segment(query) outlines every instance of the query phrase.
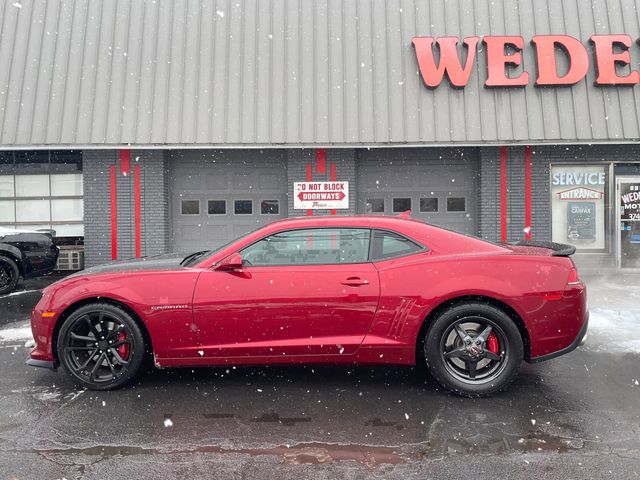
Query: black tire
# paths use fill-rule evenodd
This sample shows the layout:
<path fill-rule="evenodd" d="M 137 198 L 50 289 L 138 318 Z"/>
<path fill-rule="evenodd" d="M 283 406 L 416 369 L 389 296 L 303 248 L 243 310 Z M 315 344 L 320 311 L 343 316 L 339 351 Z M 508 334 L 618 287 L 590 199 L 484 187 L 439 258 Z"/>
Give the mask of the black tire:
<path fill-rule="evenodd" d="M 146 356 L 146 347 L 143 335 L 138 325 L 129 313 L 119 306 L 107 303 L 93 303 L 81 307 L 70 314 L 63 324 L 58 336 L 57 345 L 58 360 L 66 372 L 80 385 L 93 390 L 110 390 L 123 386 L 134 378 L 140 371 Z"/>
<path fill-rule="evenodd" d="M 14 290 L 18 283 L 20 276 L 20 272 L 17 263 L 12 259 L 6 256 L 0 255 L 0 295 L 8 293 Z"/>
<path fill-rule="evenodd" d="M 428 329 L 424 341 L 424 353 L 427 366 L 431 374 L 445 389 L 463 396 L 476 397 L 489 395 L 505 388 L 516 377 L 524 356 L 524 348 L 521 334 L 514 322 L 505 312 L 493 306 L 482 303 L 466 303 L 453 306 L 439 314 Z"/>

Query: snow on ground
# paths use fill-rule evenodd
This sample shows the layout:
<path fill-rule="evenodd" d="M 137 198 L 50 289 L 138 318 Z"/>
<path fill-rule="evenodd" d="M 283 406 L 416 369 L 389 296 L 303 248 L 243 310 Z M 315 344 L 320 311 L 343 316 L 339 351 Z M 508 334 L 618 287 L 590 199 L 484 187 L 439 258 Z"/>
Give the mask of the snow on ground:
<path fill-rule="evenodd" d="M 33 340 L 31 329 L 30 325 L 27 323 L 20 326 L 8 328 L 0 329 L 0 341 L 4 342 L 17 341 L 26 341 Z"/>
<path fill-rule="evenodd" d="M 2 295 L 1 294 L 0 299 L 24 294 L 29 293 L 36 292 L 39 290 L 19 290 L 21 291 L 16 291 L 8 294 Z"/>
<path fill-rule="evenodd" d="M 585 278 L 587 286 L 590 319 L 587 342 L 583 348 L 601 351 L 640 352 L 640 275 L 615 275 L 617 276 Z"/>

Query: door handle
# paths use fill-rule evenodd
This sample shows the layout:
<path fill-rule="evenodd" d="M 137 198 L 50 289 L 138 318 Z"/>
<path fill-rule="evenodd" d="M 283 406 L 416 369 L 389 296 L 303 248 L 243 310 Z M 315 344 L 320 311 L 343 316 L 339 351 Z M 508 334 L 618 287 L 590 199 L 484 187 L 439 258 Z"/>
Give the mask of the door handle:
<path fill-rule="evenodd" d="M 361 279 L 360 277 L 350 277 L 340 283 L 344 285 L 349 286 L 360 286 L 367 285 L 371 282 L 365 279 Z"/>

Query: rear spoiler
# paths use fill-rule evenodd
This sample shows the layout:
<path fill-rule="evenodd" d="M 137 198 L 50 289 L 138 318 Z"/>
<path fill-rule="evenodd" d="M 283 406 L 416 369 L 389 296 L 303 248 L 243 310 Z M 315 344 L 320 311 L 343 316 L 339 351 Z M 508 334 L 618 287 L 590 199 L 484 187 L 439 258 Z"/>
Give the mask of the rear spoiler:
<path fill-rule="evenodd" d="M 573 255 L 577 249 L 571 245 L 552 242 L 546 241 L 518 241 L 513 245 L 518 246 L 546 248 L 553 251 L 552 256 L 563 256 L 567 257 Z"/>

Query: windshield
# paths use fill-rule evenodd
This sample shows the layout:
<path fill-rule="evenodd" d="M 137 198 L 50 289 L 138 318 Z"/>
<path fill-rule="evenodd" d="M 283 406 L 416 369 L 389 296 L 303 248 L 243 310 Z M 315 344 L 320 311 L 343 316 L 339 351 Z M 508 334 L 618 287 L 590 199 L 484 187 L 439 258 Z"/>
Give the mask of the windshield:
<path fill-rule="evenodd" d="M 264 227 L 261 226 L 257 228 L 241 235 L 236 237 L 230 241 L 222 245 L 211 250 L 207 250 L 195 252 L 188 255 L 181 261 L 181 265 L 187 267 L 193 266 L 198 262 L 205 260 L 238 240 L 259 230 Z"/>

